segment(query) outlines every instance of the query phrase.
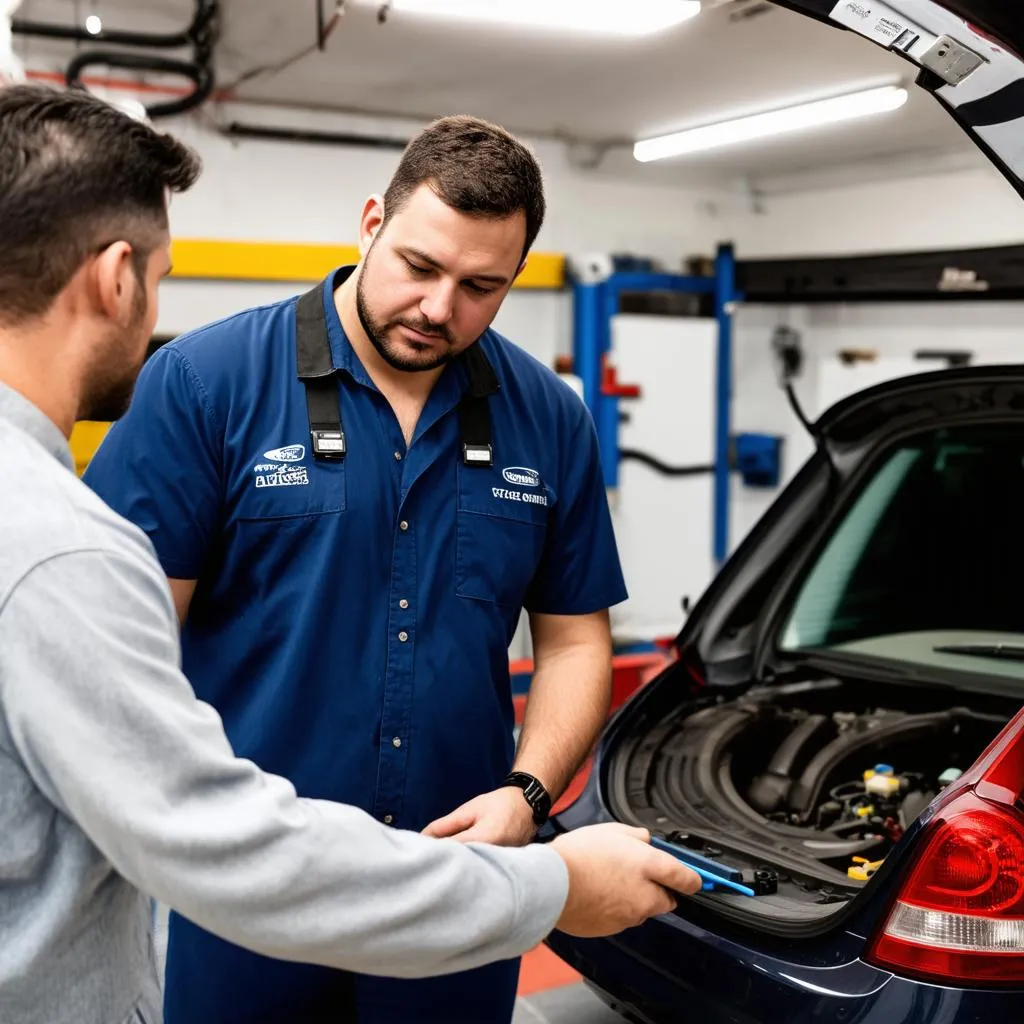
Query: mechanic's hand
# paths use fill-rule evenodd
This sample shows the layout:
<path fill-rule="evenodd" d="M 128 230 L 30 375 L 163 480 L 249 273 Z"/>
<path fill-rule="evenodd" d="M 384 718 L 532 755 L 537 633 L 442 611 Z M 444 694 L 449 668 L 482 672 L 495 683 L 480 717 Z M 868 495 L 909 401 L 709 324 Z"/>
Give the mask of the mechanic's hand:
<path fill-rule="evenodd" d="M 610 935 L 642 923 L 651 917 L 670 912 L 678 903 L 672 892 L 692 894 L 700 890 L 702 882 L 698 874 L 670 855 L 651 847 L 648 830 L 617 824 L 602 824 L 582 828 L 559 836 L 549 844 L 565 860 L 569 873 L 569 894 L 561 916 L 556 924 L 557 929 L 579 937 L 596 937 Z"/>
<path fill-rule="evenodd" d="M 432 822 L 424 830 L 423 834 L 437 838 L 451 837 L 463 842 L 478 842 L 506 846 L 522 846 L 533 840 L 537 827 L 534 822 L 531 809 L 520 789 L 509 785 L 481 795 L 465 803 L 448 815 Z"/>

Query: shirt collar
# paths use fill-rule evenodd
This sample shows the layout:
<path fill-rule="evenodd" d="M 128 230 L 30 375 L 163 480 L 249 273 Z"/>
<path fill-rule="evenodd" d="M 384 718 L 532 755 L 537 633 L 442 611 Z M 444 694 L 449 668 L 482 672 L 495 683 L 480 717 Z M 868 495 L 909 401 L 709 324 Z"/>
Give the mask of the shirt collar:
<path fill-rule="evenodd" d="M 356 268 L 355 265 L 345 265 L 337 269 L 327 276 L 323 283 L 323 301 L 329 342 L 331 347 L 332 363 L 335 370 L 344 370 L 357 381 L 371 388 L 375 388 L 360 359 L 353 349 L 341 323 L 334 297 L 336 291 L 351 275 Z"/>
<path fill-rule="evenodd" d="M 44 447 L 50 454 L 69 469 L 74 471 L 74 462 L 68 441 L 58 427 L 34 404 L 18 392 L 0 382 L 0 418 L 8 421 L 17 429 L 31 437 Z"/>

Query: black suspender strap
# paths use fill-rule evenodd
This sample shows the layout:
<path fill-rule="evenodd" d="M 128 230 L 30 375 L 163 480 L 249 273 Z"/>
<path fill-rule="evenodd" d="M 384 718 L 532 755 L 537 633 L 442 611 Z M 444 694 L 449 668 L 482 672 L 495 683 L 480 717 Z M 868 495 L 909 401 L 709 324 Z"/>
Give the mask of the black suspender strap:
<path fill-rule="evenodd" d="M 488 397 L 499 390 L 500 386 L 496 374 L 477 342 L 467 350 L 463 358 L 469 377 L 469 384 L 459 404 L 459 415 L 463 464 L 469 467 L 490 467 L 493 463 L 493 451 L 490 414 L 488 406 Z"/>
<path fill-rule="evenodd" d="M 347 450 L 340 403 L 340 391 L 334 368 L 324 309 L 323 284 L 319 284 L 298 298 L 296 305 L 296 344 L 298 377 L 305 387 L 309 427 L 314 458 L 335 461 L 343 460 Z M 488 397 L 500 390 L 500 383 L 487 357 L 476 342 L 462 357 L 470 380 L 459 404 L 459 416 L 462 457 L 465 466 L 486 468 L 493 465 L 493 448 Z"/>
<path fill-rule="evenodd" d="M 340 392 L 334 369 L 323 306 L 323 285 L 319 284 L 298 298 L 296 308 L 296 344 L 298 377 L 305 386 L 309 427 L 314 458 L 337 461 L 344 459 L 346 452 L 346 442 L 340 406 Z"/>

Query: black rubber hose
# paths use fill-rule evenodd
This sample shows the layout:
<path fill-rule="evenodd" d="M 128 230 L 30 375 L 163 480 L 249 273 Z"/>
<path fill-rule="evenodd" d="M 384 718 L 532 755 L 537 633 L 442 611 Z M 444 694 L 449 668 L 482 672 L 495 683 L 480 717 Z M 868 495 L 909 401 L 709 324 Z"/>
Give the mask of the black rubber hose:
<path fill-rule="evenodd" d="M 747 797 L 750 804 L 761 813 L 766 815 L 778 811 L 785 803 L 794 782 L 793 772 L 801 752 L 809 741 L 831 721 L 826 715 L 815 714 L 807 717 L 789 733 L 777 749 L 766 770 L 753 779 Z"/>
<path fill-rule="evenodd" d="M 219 0 L 196 0 L 191 24 L 183 30 L 171 33 L 148 33 L 105 30 L 93 35 L 78 25 L 57 25 L 14 19 L 11 26 L 14 33 L 112 46 L 125 46 L 154 49 L 177 49 L 188 46 L 192 48 L 192 61 L 170 59 L 154 55 L 136 54 L 105 50 L 87 50 L 76 55 L 70 62 L 65 73 L 67 85 L 73 88 L 84 88 L 81 78 L 83 69 L 96 65 L 180 75 L 194 82 L 195 89 L 184 97 L 148 106 L 145 111 L 150 118 L 171 116 L 185 112 L 202 104 L 213 93 L 215 82 L 212 59 L 218 34 Z"/>
<path fill-rule="evenodd" d="M 153 35 L 130 32 L 104 30 L 99 33 L 93 34 L 76 25 L 62 25 L 43 23 L 14 18 L 11 25 L 12 33 L 30 36 L 80 42 L 99 43 L 110 45 L 117 45 L 168 49 L 184 47 L 190 44 L 189 30 L 185 29 L 177 33 Z"/>
<path fill-rule="evenodd" d="M 618 453 L 620 461 L 626 461 L 631 460 L 641 462 L 662 475 L 671 476 L 694 476 L 714 473 L 715 465 L 675 466 L 670 466 L 648 453 L 639 450 L 629 449 L 620 449 Z"/>
<path fill-rule="evenodd" d="M 767 771 L 772 774 L 791 776 L 801 750 L 807 741 L 817 733 L 820 729 L 831 721 L 830 717 L 820 714 L 812 714 L 803 720 L 787 737 L 780 745 L 768 766 Z"/>
<path fill-rule="evenodd" d="M 211 69 L 203 65 L 161 57 L 98 50 L 84 51 L 73 58 L 66 71 L 68 85 L 73 88 L 84 88 L 81 78 L 82 71 L 89 66 L 98 64 L 113 67 L 180 75 L 190 79 L 195 85 L 193 92 L 179 99 L 151 105 L 146 108 L 148 115 L 154 118 L 178 114 L 197 107 L 211 95 L 214 87 L 214 79 Z"/>
<path fill-rule="evenodd" d="M 94 35 L 78 25 L 63 25 L 35 22 L 16 18 L 11 21 L 12 33 L 90 43 L 160 49 L 174 49 L 191 45 L 198 37 L 217 12 L 217 0 L 196 0 L 196 7 L 191 24 L 183 30 L 172 33 L 147 33 L 104 30 Z"/>
<path fill-rule="evenodd" d="M 791 382 L 786 382 L 784 389 L 786 396 L 791 408 L 801 424 L 808 434 L 816 441 L 820 441 L 813 425 L 807 417 L 795 393 L 795 391 Z"/>

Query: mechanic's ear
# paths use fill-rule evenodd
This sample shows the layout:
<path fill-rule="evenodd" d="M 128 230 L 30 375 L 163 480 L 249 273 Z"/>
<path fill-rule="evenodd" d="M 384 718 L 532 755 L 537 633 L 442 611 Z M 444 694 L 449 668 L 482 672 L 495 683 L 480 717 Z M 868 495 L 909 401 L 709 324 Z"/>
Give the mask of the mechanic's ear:
<path fill-rule="evenodd" d="M 139 286 L 134 270 L 132 245 L 122 240 L 113 243 L 101 251 L 93 260 L 91 276 L 92 291 L 100 312 L 107 318 L 124 325 L 130 321 L 135 307 L 135 289 Z"/>
<path fill-rule="evenodd" d="M 367 199 L 364 205 L 360 223 L 360 234 L 359 249 L 361 257 L 365 257 L 383 225 L 385 213 L 384 198 L 378 194 L 374 194 Z"/>

